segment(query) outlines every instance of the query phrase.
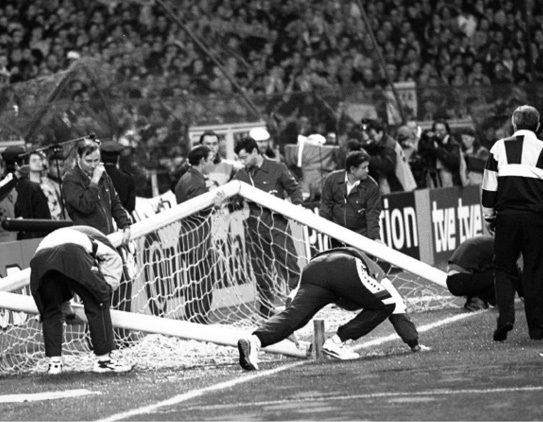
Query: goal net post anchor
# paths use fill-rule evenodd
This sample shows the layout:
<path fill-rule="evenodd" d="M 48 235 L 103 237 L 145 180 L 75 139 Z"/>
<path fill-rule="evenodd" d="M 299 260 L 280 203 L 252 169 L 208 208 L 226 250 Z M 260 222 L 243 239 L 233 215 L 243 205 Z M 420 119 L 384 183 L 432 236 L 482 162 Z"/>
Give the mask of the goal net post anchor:
<path fill-rule="evenodd" d="M 313 326 L 314 332 L 312 350 L 313 348 L 312 356 L 314 359 L 319 360 L 324 358 L 324 355 L 322 351 L 322 347 L 325 340 L 325 323 L 323 319 L 315 319 L 313 322 Z"/>

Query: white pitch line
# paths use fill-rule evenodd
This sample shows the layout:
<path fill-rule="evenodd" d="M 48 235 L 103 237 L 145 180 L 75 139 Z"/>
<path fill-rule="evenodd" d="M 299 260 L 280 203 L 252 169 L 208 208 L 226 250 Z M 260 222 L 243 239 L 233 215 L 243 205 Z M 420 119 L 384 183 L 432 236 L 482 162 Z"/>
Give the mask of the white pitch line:
<path fill-rule="evenodd" d="M 467 389 L 459 390 L 443 389 L 412 392 L 396 392 L 374 393 L 344 396 L 322 395 L 292 399 L 288 399 L 256 402 L 244 403 L 246 402 L 205 406 L 208 410 L 212 409 L 217 410 L 232 408 L 263 406 L 273 406 L 297 403 L 308 403 L 316 401 L 343 401 L 347 400 L 352 401 L 357 400 L 382 398 L 389 399 L 404 397 L 443 396 L 443 395 L 480 394 L 493 394 L 519 392 L 536 392 L 543 391 L 543 386 L 528 386 L 526 387 L 498 388 L 490 389 Z M 185 412 L 195 409 L 201 409 L 201 407 L 195 406 L 193 407 L 184 408 Z"/>
<path fill-rule="evenodd" d="M 0 395 L 0 403 L 17 403 L 47 400 L 78 397 L 86 395 L 95 394 L 102 394 L 99 392 L 95 392 L 84 389 L 77 389 L 74 390 L 50 392 L 27 394 L 20 394 Z"/>
<path fill-rule="evenodd" d="M 422 327 L 417 327 L 417 331 L 420 333 L 428 331 L 435 328 L 477 315 L 481 312 L 471 312 L 469 313 L 464 313 L 449 317 L 439 321 L 421 326 Z M 354 345 L 352 348 L 356 350 L 370 347 L 380 345 L 384 343 L 398 339 L 397 334 L 391 334 L 391 335 L 374 340 L 363 343 L 358 345 Z"/>
<path fill-rule="evenodd" d="M 208 387 L 192 391 L 172 397 L 172 398 L 125 412 L 121 412 L 99 420 L 96 422 L 112 422 L 151 412 L 166 406 L 172 406 L 207 393 L 224 389 L 240 384 L 297 367 L 306 364 L 308 360 L 301 361 L 283 366 L 270 370 L 258 372 L 252 375 L 221 383 Z M 425 325 L 417 329 L 422 332 L 472 316 L 477 315 L 478 311 L 474 313 L 469 313 L 456 315 L 437 322 Z M 382 344 L 389 341 L 398 339 L 397 335 L 392 335 L 375 340 L 366 342 L 354 348 L 363 348 Z"/>

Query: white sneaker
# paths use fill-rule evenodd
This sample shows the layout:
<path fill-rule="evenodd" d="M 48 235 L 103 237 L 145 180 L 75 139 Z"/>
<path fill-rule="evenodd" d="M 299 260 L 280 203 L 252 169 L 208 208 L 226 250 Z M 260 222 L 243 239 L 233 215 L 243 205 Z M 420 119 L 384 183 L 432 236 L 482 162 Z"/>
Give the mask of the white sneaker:
<path fill-rule="evenodd" d="M 48 375 L 57 375 L 61 374 L 63 369 L 63 365 L 61 361 L 50 361 L 48 367 L 48 372 L 47 370 Z"/>
<path fill-rule="evenodd" d="M 330 338 L 323 343 L 322 350 L 325 355 L 341 360 L 349 360 L 356 359 L 360 358 L 360 355 L 352 350 L 353 349 L 344 343 L 336 343 Z"/>
<path fill-rule="evenodd" d="M 258 344 L 258 340 L 256 336 L 252 335 L 249 337 L 238 340 L 239 362 L 240 366 L 244 369 L 250 371 L 259 369 L 258 364 L 258 353 L 260 348 Z"/>
<path fill-rule="evenodd" d="M 105 361 L 96 361 L 93 368 L 93 372 L 98 373 L 122 373 L 131 371 L 133 369 L 133 365 L 124 364 L 110 359 Z"/>
<path fill-rule="evenodd" d="M 421 344 L 419 344 L 411 348 L 412 352 L 416 353 L 417 352 L 421 352 L 430 351 L 431 349 L 432 348 Z"/>

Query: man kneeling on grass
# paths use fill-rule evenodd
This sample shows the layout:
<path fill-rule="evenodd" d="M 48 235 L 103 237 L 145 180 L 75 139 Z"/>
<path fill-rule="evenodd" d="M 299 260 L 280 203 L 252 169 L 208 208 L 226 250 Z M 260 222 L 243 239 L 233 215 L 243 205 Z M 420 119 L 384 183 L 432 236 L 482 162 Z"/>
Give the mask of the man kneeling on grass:
<path fill-rule="evenodd" d="M 99 373 L 113 373 L 126 372 L 132 369 L 131 365 L 122 364 L 111 359 L 110 353 L 115 347 L 110 311 L 110 304 L 113 291 L 119 286 L 122 272 L 122 260 L 107 237 L 94 228 L 86 226 L 73 226 L 56 230 L 45 237 L 40 243 L 30 263 L 31 273 L 30 288 L 41 317 L 46 356 L 50 358 L 48 374 L 55 375 L 62 373 L 61 353 L 62 349 L 63 326 L 62 317 L 66 308 L 71 309 L 69 302 L 75 293 L 81 298 L 87 319 L 94 352 L 98 356 L 92 371 Z M 73 310 L 65 318 L 74 317 Z"/>
<path fill-rule="evenodd" d="M 356 359 L 361 357 L 346 344 L 348 340 L 355 340 L 367 334 L 388 318 L 403 341 L 415 352 L 430 349 L 418 343 L 419 334 L 415 326 L 405 313 L 406 308 L 403 300 L 386 275 L 382 268 L 360 251 L 350 247 L 330 249 L 315 256 L 304 269 L 297 289 L 293 291 L 293 298 L 284 311 L 268 320 L 248 337 L 240 339 L 238 343 L 240 366 L 246 370 L 258 370 L 258 353 L 261 347 L 266 347 L 286 339 L 297 330 L 305 326 L 315 315 L 320 310 L 327 305 L 333 303 L 342 308 L 351 311 L 363 309 L 357 316 L 339 328 L 334 336 L 326 340 L 323 346 L 323 353 L 331 357 L 342 360 Z"/>

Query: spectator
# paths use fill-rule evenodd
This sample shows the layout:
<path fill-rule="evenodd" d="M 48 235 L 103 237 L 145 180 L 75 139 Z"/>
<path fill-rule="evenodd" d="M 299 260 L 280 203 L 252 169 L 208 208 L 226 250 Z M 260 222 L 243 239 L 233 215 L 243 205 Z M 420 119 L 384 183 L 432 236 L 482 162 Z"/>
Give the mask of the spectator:
<path fill-rule="evenodd" d="M 16 197 L 13 210 L 13 216 L 16 218 L 31 219 L 51 219 L 51 215 L 48 207 L 47 200 L 39 184 L 29 180 L 27 171 L 20 171 L 24 164 L 28 164 L 28 155 L 25 147 L 19 146 L 14 146 L 6 148 L 3 152 L 2 155 L 6 168 L 6 175 L 11 173 L 16 176 L 9 186 L 14 187 L 16 193 Z M 48 232 L 40 231 L 22 231 L 17 234 L 17 240 L 42 237 Z M 29 171 L 29 167 L 24 166 L 24 169 Z"/>
<path fill-rule="evenodd" d="M 481 145 L 481 144 L 477 138 L 475 132 L 472 128 L 467 128 L 462 130 L 460 135 L 461 139 L 463 156 L 466 163 L 466 167 L 468 182 L 471 185 L 480 185 L 482 181 L 484 166 L 489 154 L 488 149 Z"/>
<path fill-rule="evenodd" d="M 54 149 L 48 158 L 47 174 L 42 178 L 41 187 L 48 201 L 48 205 L 51 213 L 51 218 L 54 220 L 61 220 L 69 218 L 65 209 L 65 205 L 63 195 L 61 189 L 61 179 L 65 171 L 66 161 L 62 150 L 56 151 Z"/>
<path fill-rule="evenodd" d="M 205 176 L 208 189 L 223 185 L 232 179 L 236 170 L 235 164 L 223 158 L 220 153 L 220 140 L 218 134 L 212 131 L 205 131 L 200 137 L 199 144 L 205 146 L 210 149 L 211 153 L 213 154 L 212 163 Z"/>
<path fill-rule="evenodd" d="M 287 219 L 283 216 L 249 202 L 249 215 L 246 221 L 248 248 L 252 266 L 257 282 L 257 287 L 260 299 L 260 314 L 266 318 L 273 315 L 275 283 L 271 277 L 271 269 L 275 264 L 278 273 L 291 290 L 297 285 L 299 273 L 297 259 L 298 255 L 294 247 Z M 265 158 L 260 151 L 255 140 L 247 136 L 237 143 L 234 150 L 244 167 L 237 172 L 234 178 L 249 184 L 283 200 L 287 194 L 294 205 L 301 205 L 303 201 L 301 188 L 287 168 L 285 164 Z"/>
<path fill-rule="evenodd" d="M 324 181 L 319 209 L 319 215 L 326 219 L 373 240 L 381 240 L 380 234 L 379 219 L 381 208 L 381 199 L 378 184 L 372 177 L 368 175 L 370 158 L 364 150 L 349 152 L 345 161 L 345 170 L 337 170 L 329 174 Z M 331 238 L 332 247 L 343 246 L 342 242 Z"/>
<path fill-rule="evenodd" d="M 416 188 L 416 184 L 401 147 L 391 136 L 386 133 L 382 124 L 375 120 L 363 121 L 363 130 L 368 134 L 368 141 L 361 145 L 368 152 L 369 156 L 370 175 L 378 182 L 381 194 L 387 194 L 392 192 L 409 191 Z"/>
<path fill-rule="evenodd" d="M 211 249 L 211 220 L 209 216 L 211 207 L 186 218 L 181 226 L 180 239 L 181 257 L 188 271 L 189 278 L 185 298 L 185 316 L 190 322 L 207 323 L 213 295 L 212 258 L 210 254 Z M 188 156 L 189 168 L 176 185 L 175 190 L 176 199 L 179 204 L 194 198 L 208 191 L 205 178 L 212 165 L 213 155 L 210 149 L 201 145 L 192 149 Z"/>
<path fill-rule="evenodd" d="M 111 180 L 123 207 L 128 213 L 131 216 L 135 209 L 136 201 L 136 186 L 134 177 L 129 173 L 119 168 L 119 158 L 121 153 L 125 148 L 124 146 L 114 141 L 108 141 L 101 144 L 100 149 L 101 157 L 104 163 L 105 169 Z"/>
<path fill-rule="evenodd" d="M 67 171 L 62 180 L 62 187 L 65 197 L 68 214 L 75 225 L 86 225 L 96 228 L 106 235 L 116 231 L 115 222 L 118 229 L 124 230 L 122 244 L 127 245 L 130 239 L 130 217 L 122 205 L 118 195 L 101 159 L 98 141 L 88 138 L 78 143 L 76 162 L 73 168 Z"/>
<path fill-rule="evenodd" d="M 276 151 L 272 146 L 273 142 L 269 133 L 265 128 L 258 127 L 250 130 L 248 136 L 253 139 L 254 139 L 258 146 L 260 154 L 264 156 L 269 159 L 275 160 L 279 160 L 279 155 Z"/>
<path fill-rule="evenodd" d="M 28 158 L 29 166 L 29 181 L 36 183 L 41 184 L 42 178 L 44 174 L 44 158 L 43 154 L 39 151 L 31 151 Z"/>

